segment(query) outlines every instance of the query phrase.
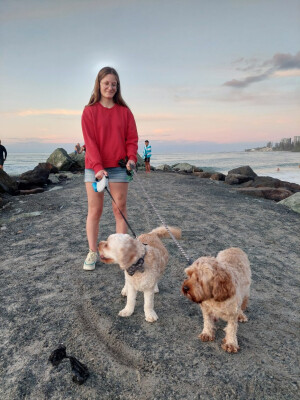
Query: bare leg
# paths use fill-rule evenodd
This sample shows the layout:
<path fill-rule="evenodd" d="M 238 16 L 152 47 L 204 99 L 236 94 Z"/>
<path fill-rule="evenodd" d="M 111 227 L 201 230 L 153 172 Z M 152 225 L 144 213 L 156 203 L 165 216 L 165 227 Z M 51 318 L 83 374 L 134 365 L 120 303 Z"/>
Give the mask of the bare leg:
<path fill-rule="evenodd" d="M 119 312 L 119 316 L 123 317 L 127 317 L 133 314 L 135 306 L 137 292 L 132 285 L 127 282 L 127 302 L 125 308 L 123 309 Z"/>
<path fill-rule="evenodd" d="M 199 336 L 199 337 L 201 340 L 202 341 L 213 341 L 215 338 L 214 331 L 215 329 L 214 324 L 214 320 L 213 316 L 208 313 L 207 312 L 205 308 L 206 307 L 199 306 L 201 307 L 204 321 L 204 326 L 202 332 Z"/>
<path fill-rule="evenodd" d="M 118 182 L 110 182 L 109 186 L 111 194 L 118 206 L 113 202 L 112 203 L 113 212 L 115 217 L 116 225 L 116 233 L 127 233 L 127 225 L 118 209 L 119 208 L 127 220 L 127 210 L 126 206 L 127 198 L 128 187 L 128 183 Z"/>
<path fill-rule="evenodd" d="M 158 318 L 157 314 L 156 313 L 154 310 L 154 288 L 152 288 L 152 289 L 144 291 L 144 308 L 145 318 L 147 322 L 155 322 Z"/>
<path fill-rule="evenodd" d="M 99 229 L 99 224 L 103 209 L 103 204 L 104 194 L 95 192 L 92 186 L 92 182 L 86 182 L 86 189 L 88 200 L 88 213 L 87 217 L 86 226 L 87 237 L 90 249 L 95 252 L 97 251 L 97 245 Z"/>
<path fill-rule="evenodd" d="M 224 329 L 226 333 L 226 335 L 222 342 L 222 346 L 223 350 L 228 351 L 226 352 L 234 353 L 238 352 L 239 348 L 236 334 L 238 325 L 237 316 L 235 316 L 235 317 L 229 320 L 227 325 Z"/>

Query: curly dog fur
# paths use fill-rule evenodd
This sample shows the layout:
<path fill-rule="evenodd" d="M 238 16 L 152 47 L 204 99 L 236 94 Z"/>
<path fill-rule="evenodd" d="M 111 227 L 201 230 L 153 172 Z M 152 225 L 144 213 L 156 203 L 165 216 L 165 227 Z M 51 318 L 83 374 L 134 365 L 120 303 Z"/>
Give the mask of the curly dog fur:
<path fill-rule="evenodd" d="M 98 247 L 101 259 L 104 263 L 111 264 L 115 263 L 119 264 L 120 268 L 125 271 L 125 285 L 122 291 L 122 295 L 127 296 L 127 303 L 124 309 L 119 312 L 119 316 L 128 317 L 134 312 L 137 292 L 140 291 L 144 292 L 144 309 L 146 322 L 155 322 L 158 318 L 154 308 L 154 293 L 158 291 L 157 283 L 163 273 L 168 261 L 168 252 L 160 239 L 164 237 L 169 237 L 169 233 L 165 227 L 158 227 L 149 233 L 140 235 L 137 239 L 134 239 L 127 234 L 113 234 L 108 237 L 107 241 L 101 241 Z M 127 273 L 127 269 L 132 265 L 138 261 L 142 257 L 144 257 L 144 272 L 136 271 L 132 277 Z M 168 227 L 172 234 L 178 239 L 181 237 L 181 230 L 173 227 Z"/>
<path fill-rule="evenodd" d="M 215 339 L 214 330 L 215 332 L 214 321 L 220 318 L 228 322 L 225 328 L 226 335 L 222 343 L 222 348 L 226 351 L 236 353 L 239 349 L 236 332 L 237 334 L 238 321 L 243 322 L 247 322 L 247 317 L 243 312 L 246 308 L 250 292 L 251 276 L 250 264 L 247 256 L 240 248 L 230 248 L 218 253 L 217 257 L 202 257 L 198 259 L 189 267 L 185 269 L 188 278 L 183 282 L 182 289 L 182 293 L 192 301 L 199 304 L 203 313 L 204 325 L 203 331 L 199 336 L 202 341 L 212 341 Z"/>

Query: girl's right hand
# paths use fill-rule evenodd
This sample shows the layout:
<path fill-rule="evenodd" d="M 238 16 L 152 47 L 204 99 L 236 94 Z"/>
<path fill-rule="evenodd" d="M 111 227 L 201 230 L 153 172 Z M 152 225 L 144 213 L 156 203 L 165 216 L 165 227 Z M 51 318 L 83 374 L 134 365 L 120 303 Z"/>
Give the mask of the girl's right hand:
<path fill-rule="evenodd" d="M 103 177 L 104 176 L 108 176 L 108 174 L 106 170 L 102 170 L 98 171 L 95 175 L 95 179 L 101 180 Z"/>

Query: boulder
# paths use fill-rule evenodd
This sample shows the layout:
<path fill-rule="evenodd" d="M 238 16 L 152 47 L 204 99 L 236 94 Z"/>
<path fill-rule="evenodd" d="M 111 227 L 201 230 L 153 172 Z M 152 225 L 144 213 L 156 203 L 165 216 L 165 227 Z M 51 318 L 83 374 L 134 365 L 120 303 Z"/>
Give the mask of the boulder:
<path fill-rule="evenodd" d="M 18 193 L 18 187 L 17 182 L 13 179 L 2 169 L 0 169 L 0 193 L 8 193 L 12 195 L 14 195 Z"/>
<path fill-rule="evenodd" d="M 199 172 L 195 171 L 197 172 L 193 172 L 193 176 L 194 175 L 200 178 L 209 178 L 211 177 L 213 173 L 211 172 Z"/>
<path fill-rule="evenodd" d="M 240 175 L 247 176 L 254 178 L 258 175 L 252 170 L 253 169 L 249 166 L 243 166 L 236 168 L 229 171 L 228 170 L 228 175 L 236 174 Z"/>
<path fill-rule="evenodd" d="M 138 170 L 145 170 L 145 163 L 143 158 L 137 153 L 137 163 L 136 165 Z"/>
<path fill-rule="evenodd" d="M 261 187 L 259 188 L 238 188 L 237 191 L 243 194 L 267 199 L 276 201 L 277 202 L 287 198 L 292 195 L 292 192 L 286 189 L 282 188 Z"/>
<path fill-rule="evenodd" d="M 221 173 L 213 173 L 210 177 L 210 179 L 218 181 L 225 181 L 225 175 Z"/>
<path fill-rule="evenodd" d="M 250 182 L 245 183 L 241 186 L 246 187 L 255 187 L 257 188 L 262 187 L 283 188 L 289 190 L 293 193 L 299 192 L 300 190 L 300 185 L 293 183 L 282 181 L 278 179 L 266 176 L 257 176 Z"/>
<path fill-rule="evenodd" d="M 47 163 L 39 163 L 36 168 L 39 167 L 37 168 L 45 169 L 49 170 L 49 173 L 58 173 L 58 171 L 57 167 L 56 167 L 50 163 L 46 162 Z"/>
<path fill-rule="evenodd" d="M 75 171 L 75 170 L 79 171 L 83 171 L 85 168 L 85 153 L 77 154 L 76 155 L 74 151 L 73 153 L 69 153 L 69 157 L 73 160 L 74 164 L 72 165 L 70 170 Z"/>
<path fill-rule="evenodd" d="M 49 157 L 47 160 L 47 163 L 51 163 L 53 165 L 60 171 L 68 171 L 72 169 L 72 166 L 77 167 L 73 165 L 76 163 L 73 160 L 63 148 L 57 148 Z"/>
<path fill-rule="evenodd" d="M 172 170 L 172 169 L 169 165 L 165 164 L 164 164 L 157 166 L 156 169 L 157 170 L 168 172 L 171 172 Z"/>
<path fill-rule="evenodd" d="M 300 213 L 300 192 L 298 192 L 285 199 L 278 202 L 280 203 L 277 204 L 281 204 L 289 208 L 298 213 Z"/>
<path fill-rule="evenodd" d="M 21 190 L 35 189 L 37 187 L 42 187 L 48 183 L 49 171 L 49 169 L 40 168 L 39 165 L 32 170 L 26 172 L 20 175 L 17 181 L 18 183 L 18 188 Z"/>
<path fill-rule="evenodd" d="M 229 173 L 225 178 L 225 183 L 229 184 L 230 185 L 238 185 L 249 181 L 254 179 L 253 177 L 246 175 L 237 174 Z"/>
<path fill-rule="evenodd" d="M 196 167 L 188 163 L 177 163 L 172 166 L 172 169 L 177 172 L 181 172 L 190 173 L 194 172 L 194 170 Z"/>

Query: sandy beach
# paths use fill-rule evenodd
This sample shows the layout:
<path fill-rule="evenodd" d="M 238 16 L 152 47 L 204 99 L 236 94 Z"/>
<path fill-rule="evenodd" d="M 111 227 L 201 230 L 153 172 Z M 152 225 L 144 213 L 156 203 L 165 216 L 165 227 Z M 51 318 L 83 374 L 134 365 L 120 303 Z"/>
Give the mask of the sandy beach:
<path fill-rule="evenodd" d="M 37 400 L 46 399 L 156 400 L 237 399 L 297 399 L 299 395 L 299 319 L 300 215 L 273 201 L 244 196 L 224 183 L 182 174 L 155 172 L 148 175 L 139 171 L 139 177 L 161 215 L 168 224 L 183 228 L 181 245 L 192 259 L 207 255 L 216 255 L 219 251 L 229 247 L 241 247 L 249 256 L 253 278 L 249 308 L 246 313 L 250 321 L 239 325 L 238 334 L 240 353 L 227 354 L 220 348 L 225 322 L 218 321 L 215 342 L 203 343 L 197 338 L 203 327 L 201 309 L 182 295 L 180 290 L 185 274 L 186 261 L 172 240 L 163 240 L 170 253 L 169 263 L 159 285 L 160 293 L 155 295 L 155 307 L 159 320 L 151 325 L 144 320 L 142 294 L 138 294 L 136 310 L 130 318 L 122 318 L 117 315 L 126 302 L 120 293 L 125 279 L 118 265 L 108 266 L 98 262 L 95 272 L 83 271 L 82 266 L 88 247 L 85 232 L 87 205 L 82 175 L 74 175 L 73 179 L 40 194 L 12 197 L 1 212 L 1 300 L 0 357 L 1 373 L 0 398 L 4 400 L 19 399 Z M 160 222 L 144 197 L 138 182 L 134 181 L 130 185 L 128 200 L 128 218 L 137 235 L 159 226 Z M 49 355 L 61 342 L 66 345 L 68 354 L 76 357 L 89 368 L 90 376 L 81 387 L 73 383 L 70 365 L 66 360 L 55 369 L 48 361 Z M 100 229 L 100 239 L 106 239 L 109 234 L 114 233 L 114 221 L 109 198 L 107 194 Z"/>

